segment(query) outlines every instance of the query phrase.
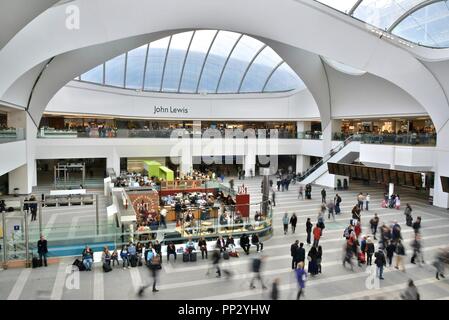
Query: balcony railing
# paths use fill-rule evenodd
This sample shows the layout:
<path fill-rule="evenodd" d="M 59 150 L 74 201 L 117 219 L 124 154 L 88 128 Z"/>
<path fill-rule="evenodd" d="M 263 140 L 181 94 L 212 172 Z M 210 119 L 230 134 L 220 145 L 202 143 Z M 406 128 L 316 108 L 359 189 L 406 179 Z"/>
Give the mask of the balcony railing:
<path fill-rule="evenodd" d="M 322 133 L 320 132 L 312 132 L 308 131 L 306 132 L 298 132 L 297 135 L 298 139 L 316 140 L 322 140 Z"/>
<path fill-rule="evenodd" d="M 339 133 L 335 133 L 332 140 L 338 141 L 342 141 L 346 140 L 349 136 L 353 136 L 353 141 L 359 141 L 366 144 L 377 144 L 400 145 L 407 145 L 430 146 L 436 146 L 436 134 L 432 133 L 425 133 L 389 134 L 385 134 L 359 133 L 351 135 Z"/>
<path fill-rule="evenodd" d="M 0 143 L 4 143 L 23 140 L 25 139 L 25 129 L 23 128 L 8 128 L 6 129 L 0 129 Z"/>
<path fill-rule="evenodd" d="M 179 130 L 178 132 L 184 131 L 184 134 L 180 135 L 186 138 L 201 137 L 201 134 L 206 132 L 207 129 L 202 129 L 201 133 L 196 134 L 190 129 L 159 129 L 155 130 L 151 129 L 122 129 L 108 128 L 100 130 L 96 128 L 84 131 L 70 130 L 58 130 L 50 128 L 40 128 L 38 132 L 38 138 L 49 138 L 53 139 L 74 138 L 170 138 L 175 130 Z M 279 139 L 297 139 L 296 133 L 286 130 L 278 130 L 276 137 Z M 271 133 L 269 129 L 268 130 L 259 132 L 265 138 L 269 138 Z M 222 138 L 226 138 L 226 132 L 223 130 L 218 130 L 219 134 Z M 256 128 L 254 132 L 258 138 L 259 133 Z M 177 132 L 174 136 L 178 137 L 180 136 Z M 209 137 L 211 132 L 206 136 Z"/>

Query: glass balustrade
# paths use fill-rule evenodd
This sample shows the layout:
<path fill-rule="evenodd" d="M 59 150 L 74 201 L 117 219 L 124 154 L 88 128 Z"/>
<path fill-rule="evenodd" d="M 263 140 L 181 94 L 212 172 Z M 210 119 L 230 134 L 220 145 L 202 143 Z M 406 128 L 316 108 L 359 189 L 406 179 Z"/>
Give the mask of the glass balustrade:
<path fill-rule="evenodd" d="M 353 141 L 359 141 L 366 144 L 379 144 L 402 145 L 427 146 L 436 146 L 436 134 L 432 133 L 418 133 L 396 134 L 382 134 L 362 133 L 352 134 L 352 135 L 340 133 L 335 133 L 333 137 L 333 141 L 345 141 L 350 135 L 353 139 Z"/>
<path fill-rule="evenodd" d="M 23 128 L 3 128 L 5 129 L 0 129 L 0 143 L 5 143 L 23 140 L 25 140 L 26 136 L 25 135 L 25 129 Z"/>

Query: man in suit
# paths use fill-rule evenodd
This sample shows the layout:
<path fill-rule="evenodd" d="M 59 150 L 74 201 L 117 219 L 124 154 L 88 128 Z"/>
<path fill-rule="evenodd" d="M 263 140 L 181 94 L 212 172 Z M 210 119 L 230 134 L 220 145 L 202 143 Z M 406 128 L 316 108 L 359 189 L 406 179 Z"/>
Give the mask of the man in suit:
<path fill-rule="evenodd" d="M 292 269 L 295 270 L 296 268 L 296 259 L 295 261 L 296 256 L 296 252 L 299 247 L 299 240 L 297 240 L 291 245 L 290 252 L 291 250 L 292 264 Z"/>
<path fill-rule="evenodd" d="M 47 253 L 48 255 L 47 241 L 42 234 L 40 237 L 40 239 L 37 243 L 39 258 L 42 262 L 45 267 L 47 267 Z"/>
<path fill-rule="evenodd" d="M 304 247 L 303 249 L 304 243 L 301 242 L 295 253 L 294 259 L 295 261 L 295 267 L 297 267 L 298 263 L 303 263 L 305 262 L 305 258 L 306 254 Z"/>

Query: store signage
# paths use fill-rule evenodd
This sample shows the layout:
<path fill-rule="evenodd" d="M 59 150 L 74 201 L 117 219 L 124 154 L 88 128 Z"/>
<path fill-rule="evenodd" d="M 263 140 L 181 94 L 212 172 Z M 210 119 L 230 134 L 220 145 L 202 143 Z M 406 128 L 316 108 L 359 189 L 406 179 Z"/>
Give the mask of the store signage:
<path fill-rule="evenodd" d="M 154 106 L 154 114 L 164 113 L 167 114 L 167 113 L 172 114 L 187 114 L 189 113 L 189 109 L 185 107 L 171 107 L 173 106 L 168 107 L 158 106 Z"/>

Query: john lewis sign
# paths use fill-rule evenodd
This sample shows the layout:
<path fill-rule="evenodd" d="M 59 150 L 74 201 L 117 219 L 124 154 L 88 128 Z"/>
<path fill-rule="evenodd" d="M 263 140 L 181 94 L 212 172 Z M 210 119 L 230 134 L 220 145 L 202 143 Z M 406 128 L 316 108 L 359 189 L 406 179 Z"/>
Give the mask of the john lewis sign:
<path fill-rule="evenodd" d="M 189 114 L 189 109 L 185 107 L 174 107 L 172 106 L 168 107 L 158 106 L 154 106 L 154 115 L 159 114 Z"/>

